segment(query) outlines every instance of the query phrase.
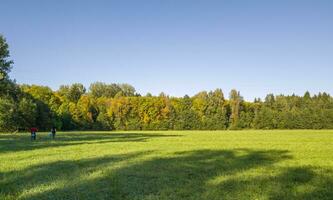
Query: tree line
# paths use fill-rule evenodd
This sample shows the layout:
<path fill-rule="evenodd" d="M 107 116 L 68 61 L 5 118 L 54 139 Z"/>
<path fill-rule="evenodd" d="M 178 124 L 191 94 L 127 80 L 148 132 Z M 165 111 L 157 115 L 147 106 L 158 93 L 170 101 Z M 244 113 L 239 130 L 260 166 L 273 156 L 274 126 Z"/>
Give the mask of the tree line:
<path fill-rule="evenodd" d="M 13 64 L 9 57 L 8 45 L 4 37 L 0 35 L 0 131 L 9 131 L 22 130 L 35 126 L 42 130 L 49 130 L 53 125 L 60 130 L 215 130 L 238 129 L 333 129 L 333 99 L 328 93 L 320 93 L 312 96 L 308 91 L 303 96 L 293 95 L 278 95 L 268 94 L 265 99 L 255 99 L 253 103 L 245 101 L 238 90 L 232 90 L 229 95 L 227 99 L 220 88 L 213 91 L 203 91 L 193 96 L 171 97 L 163 93 L 157 96 L 149 94 L 143 95 L 138 94 L 133 86 L 126 84 L 122 84 L 95 82 L 87 89 L 80 83 L 60 86 L 58 90 L 54 91 L 46 86 L 19 84 L 9 78 L 9 74 Z"/>

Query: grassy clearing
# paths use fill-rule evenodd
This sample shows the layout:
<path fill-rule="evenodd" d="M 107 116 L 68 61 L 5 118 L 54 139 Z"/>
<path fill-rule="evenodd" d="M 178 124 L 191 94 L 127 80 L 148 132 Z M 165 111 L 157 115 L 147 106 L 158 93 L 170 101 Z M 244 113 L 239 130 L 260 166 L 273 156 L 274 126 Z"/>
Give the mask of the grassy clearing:
<path fill-rule="evenodd" d="M 20 134 L 16 135 L 0 134 L 0 199 L 134 199 L 241 199 L 333 199 L 333 131 L 312 131 L 189 131 L 113 132 L 74 132 L 58 133 L 56 141 L 52 141 L 47 137 L 47 133 L 40 134 L 42 139 L 30 143 L 29 134 Z"/>

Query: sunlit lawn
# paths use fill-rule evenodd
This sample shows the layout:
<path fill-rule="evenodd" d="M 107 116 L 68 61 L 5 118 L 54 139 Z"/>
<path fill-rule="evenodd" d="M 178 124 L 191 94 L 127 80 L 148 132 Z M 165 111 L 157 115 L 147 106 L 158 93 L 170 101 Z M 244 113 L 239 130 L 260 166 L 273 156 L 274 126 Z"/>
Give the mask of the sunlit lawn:
<path fill-rule="evenodd" d="M 333 199 L 333 131 L 305 131 L 196 131 L 104 132 L 74 132 L 58 133 L 56 140 L 52 142 L 47 133 L 39 134 L 37 141 L 31 142 L 28 133 L 12 135 L 8 134 L 0 134 L 0 199 L 117 199 L 121 200 L 146 199 L 205 199 L 209 200 L 218 199 Z"/>

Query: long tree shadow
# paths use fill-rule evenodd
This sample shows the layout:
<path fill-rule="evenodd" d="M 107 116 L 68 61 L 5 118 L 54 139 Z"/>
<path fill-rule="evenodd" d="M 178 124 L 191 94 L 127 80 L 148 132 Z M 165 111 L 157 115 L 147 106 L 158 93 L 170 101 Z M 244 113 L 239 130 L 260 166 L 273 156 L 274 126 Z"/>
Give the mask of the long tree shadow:
<path fill-rule="evenodd" d="M 270 195 L 270 199 L 275 200 L 285 199 L 308 200 L 318 199 L 325 200 L 325 199 L 329 200 L 333 199 L 333 170 L 324 170 L 324 173 L 319 169 L 311 167 L 292 167 L 283 170 L 283 172 L 278 177 L 276 188 Z M 321 171 L 320 174 L 315 171 Z M 332 176 L 327 176 L 328 173 Z"/>
<path fill-rule="evenodd" d="M 107 133 L 99 132 L 88 132 L 76 133 L 66 132 L 57 135 L 56 140 L 52 140 L 45 134 L 40 134 L 38 141 L 30 141 L 29 134 L 3 135 L 0 134 L 0 153 L 10 152 L 14 152 L 32 150 L 44 148 L 57 147 L 77 145 L 86 144 L 98 143 L 121 142 L 144 142 L 151 138 L 176 137 L 181 137 L 181 135 L 164 134 L 144 133 L 138 133 L 134 132 L 130 133 L 117 133 L 111 132 Z"/>
<path fill-rule="evenodd" d="M 270 150 L 268 151 L 241 149 L 216 151 L 206 150 L 179 152 L 167 157 L 151 157 L 153 152 L 140 152 L 131 154 L 72 161 L 64 161 L 34 166 L 32 170 L 28 169 L 1 174 L 0 185 L 0 197 L 17 197 L 27 190 L 31 189 L 31 185 L 37 188 L 42 185 L 51 185 L 57 182 L 62 182 L 62 185 L 56 185 L 42 192 L 34 191 L 20 198 L 25 199 L 119 199 L 123 200 L 130 199 L 261 199 L 332 199 L 333 170 L 321 171 L 312 167 L 298 167 L 282 168 L 275 165 L 281 161 L 292 158 L 287 151 Z M 112 170 L 108 169 L 122 161 L 126 162 L 122 166 Z M 98 173 L 101 175 L 90 178 L 83 178 L 82 175 Z M 146 155 L 151 155 L 145 159 L 139 159 Z M 132 162 L 133 158 L 139 160 Z M 211 181 L 216 179 L 220 181 Z M 271 172 L 266 174 L 263 172 Z"/>
<path fill-rule="evenodd" d="M 259 167 L 269 167 L 280 161 L 291 158 L 286 151 L 258 151 L 243 149 L 241 150 L 229 150 L 217 151 L 207 150 L 183 152 L 179 152 L 170 157 L 154 158 L 140 162 L 136 162 L 111 171 L 106 170 L 107 166 L 114 165 L 114 160 L 104 159 L 92 159 L 88 161 L 69 161 L 36 166 L 37 171 L 22 171 L 20 176 L 16 176 L 17 172 L 7 173 L 2 175 L 5 179 L 0 186 L 3 187 L 2 192 L 3 196 L 8 196 L 20 194 L 32 185 L 47 185 L 52 184 L 55 180 L 65 182 L 68 184 L 42 192 L 33 193 L 24 197 L 27 199 L 207 199 L 211 194 L 215 193 L 219 200 L 226 196 L 223 191 L 218 191 L 207 183 L 209 180 L 218 176 L 234 176 L 241 172 Z M 104 171 L 102 176 L 91 179 L 80 180 L 79 172 L 83 171 L 91 173 L 100 170 Z M 16 190 L 15 183 L 20 180 L 21 186 Z M 42 178 L 47 175 L 47 179 Z"/>
<path fill-rule="evenodd" d="M 328 170 L 324 173 L 315 172 L 323 170 L 317 168 L 302 166 L 304 167 L 293 167 L 278 169 L 279 173 L 274 175 L 260 174 L 254 177 L 233 177 L 218 184 L 214 185 L 212 191 L 219 191 L 225 199 L 262 199 L 279 200 L 283 199 L 308 200 L 313 200 L 317 199 L 324 200 L 329 200 L 333 199 L 333 177 L 332 179 L 333 170 Z"/>
<path fill-rule="evenodd" d="M 117 193 L 112 194 L 120 199 L 207 199 L 211 199 L 215 197 L 222 200 L 225 195 L 220 191 L 215 191 L 206 183 L 211 179 L 218 176 L 232 176 L 240 172 L 260 167 L 268 167 L 282 160 L 291 158 L 286 151 L 259 151 L 244 149 L 239 149 L 235 150 L 230 150 L 218 151 L 204 150 L 188 152 L 178 152 L 175 157 L 169 158 L 159 158 L 134 166 L 120 170 L 114 176 L 121 184 Z M 209 194 L 215 194 L 212 196 Z"/>
<path fill-rule="evenodd" d="M 111 166 L 116 164 L 122 161 L 125 161 L 139 157 L 150 153 L 148 150 L 143 152 L 137 152 L 133 153 L 116 155 L 93 158 L 87 159 L 82 159 L 75 161 L 69 160 L 52 162 L 50 163 L 33 166 L 31 166 L 27 169 L 19 170 L 15 170 L 5 173 L 0 173 L 0 199 L 5 199 L 11 197 L 16 200 L 18 195 L 23 191 L 27 189 L 35 187 L 39 185 L 48 184 L 54 182 L 58 180 L 68 180 L 66 181 L 76 180 L 80 175 L 84 174 L 88 174 L 93 172 L 104 167 Z"/>

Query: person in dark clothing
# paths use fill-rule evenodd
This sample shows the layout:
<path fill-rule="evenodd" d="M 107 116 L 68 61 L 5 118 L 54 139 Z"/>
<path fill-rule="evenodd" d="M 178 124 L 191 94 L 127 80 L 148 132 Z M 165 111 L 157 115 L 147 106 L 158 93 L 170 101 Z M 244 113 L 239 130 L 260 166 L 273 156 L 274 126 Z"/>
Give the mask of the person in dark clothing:
<path fill-rule="evenodd" d="M 30 127 L 31 137 L 31 141 L 36 140 L 36 136 L 38 129 L 34 127 L 32 127 L 31 129 Z"/>
<path fill-rule="evenodd" d="M 56 132 L 56 128 L 54 127 L 52 127 L 51 131 L 52 135 L 52 139 L 55 139 Z"/>

